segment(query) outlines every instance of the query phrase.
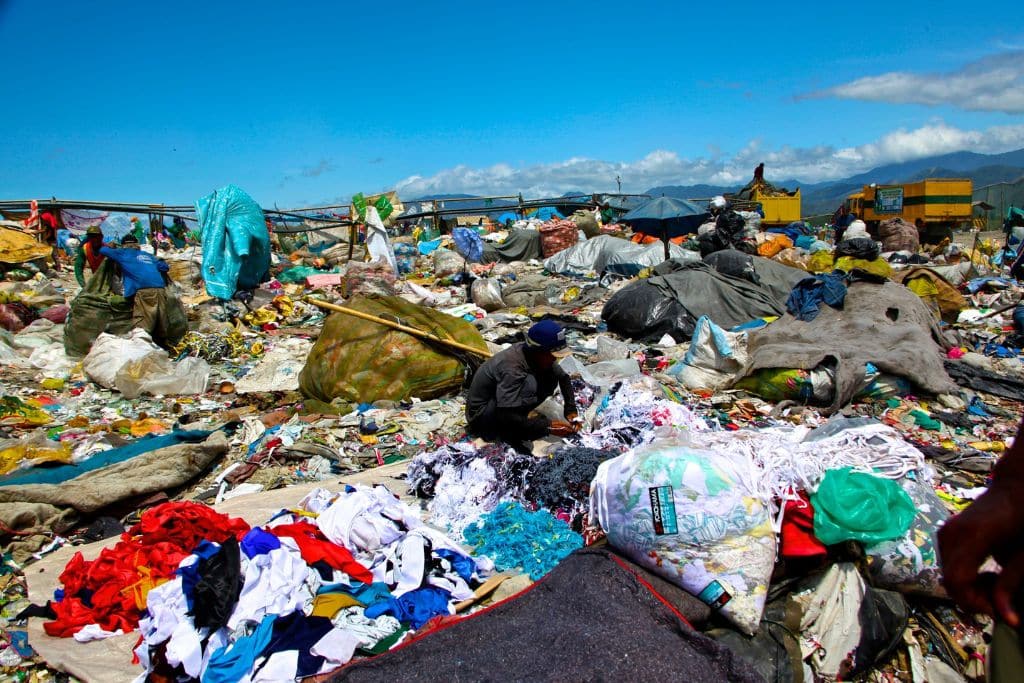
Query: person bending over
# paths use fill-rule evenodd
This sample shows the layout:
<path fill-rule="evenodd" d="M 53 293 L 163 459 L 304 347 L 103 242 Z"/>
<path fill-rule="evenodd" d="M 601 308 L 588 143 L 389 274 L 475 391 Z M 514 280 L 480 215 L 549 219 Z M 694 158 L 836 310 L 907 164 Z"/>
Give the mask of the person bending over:
<path fill-rule="evenodd" d="M 466 415 L 469 433 L 489 441 L 502 441 L 525 453 L 532 453 L 532 441 L 549 435 L 566 436 L 576 430 L 577 409 L 569 375 L 556 364 L 558 352 L 565 348 L 565 331 L 557 322 L 544 320 L 529 327 L 525 342 L 520 342 L 500 352 L 484 363 L 475 374 L 467 396 Z M 553 422 L 546 417 L 531 412 L 553 393 L 558 386 L 563 396 L 565 423 Z"/>

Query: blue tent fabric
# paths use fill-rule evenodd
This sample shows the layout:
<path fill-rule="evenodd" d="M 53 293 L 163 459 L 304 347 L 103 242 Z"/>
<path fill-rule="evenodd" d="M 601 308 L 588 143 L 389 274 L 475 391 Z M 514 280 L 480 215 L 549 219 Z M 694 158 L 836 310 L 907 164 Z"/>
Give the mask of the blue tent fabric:
<path fill-rule="evenodd" d="M 547 221 L 555 219 L 560 219 L 564 218 L 555 208 L 546 206 L 540 208 L 529 216 L 532 218 L 543 221 Z"/>
<path fill-rule="evenodd" d="M 185 443 L 201 443 L 213 432 L 201 430 L 176 430 L 167 435 L 150 435 L 136 440 L 124 446 L 95 454 L 82 463 L 47 467 L 36 467 L 25 470 L 18 470 L 0 478 L 0 487 L 31 484 L 58 484 L 75 478 L 86 473 L 106 467 L 158 449 L 174 446 Z"/>
<path fill-rule="evenodd" d="M 483 257 L 484 247 L 483 242 L 480 236 L 476 231 L 469 228 L 460 227 L 452 229 L 452 237 L 459 253 L 468 261 L 472 263 L 478 263 L 482 261 Z"/>
<path fill-rule="evenodd" d="M 658 237 L 666 236 L 673 238 L 696 232 L 700 225 L 709 219 L 709 214 L 704 208 L 682 199 L 662 196 L 648 201 L 624 215 L 620 220 L 630 225 L 634 231 Z"/>
<path fill-rule="evenodd" d="M 505 225 L 511 222 L 512 223 L 516 222 L 520 218 L 513 212 L 507 212 L 500 214 L 497 218 L 497 222 L 502 225 Z"/>
<path fill-rule="evenodd" d="M 231 299 L 237 291 L 254 289 L 269 279 L 270 257 L 270 241 L 262 209 L 249 195 L 235 185 L 228 185 L 196 201 L 196 209 L 201 232 L 203 252 L 203 275 L 208 295 L 225 300 Z"/>

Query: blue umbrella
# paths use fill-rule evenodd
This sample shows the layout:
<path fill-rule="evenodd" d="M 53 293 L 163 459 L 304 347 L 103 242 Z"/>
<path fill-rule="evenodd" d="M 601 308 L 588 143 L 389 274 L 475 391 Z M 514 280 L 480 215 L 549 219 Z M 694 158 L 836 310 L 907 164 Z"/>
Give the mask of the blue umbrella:
<path fill-rule="evenodd" d="M 669 258 L 668 239 L 695 232 L 709 217 L 709 213 L 702 207 L 682 199 L 662 196 L 648 201 L 624 215 L 620 220 L 630 225 L 635 231 L 661 237 L 665 245 L 665 259 Z"/>

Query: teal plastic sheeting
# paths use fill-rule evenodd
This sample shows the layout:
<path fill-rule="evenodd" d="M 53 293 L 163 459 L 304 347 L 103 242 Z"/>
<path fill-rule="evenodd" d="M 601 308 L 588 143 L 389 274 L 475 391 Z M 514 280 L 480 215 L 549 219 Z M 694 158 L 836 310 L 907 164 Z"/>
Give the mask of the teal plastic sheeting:
<path fill-rule="evenodd" d="M 269 235 L 262 210 L 250 196 L 235 185 L 228 185 L 196 201 L 203 251 L 203 275 L 209 296 L 225 300 L 231 299 L 237 291 L 254 289 L 269 279 L 270 257 Z"/>
<path fill-rule="evenodd" d="M 59 465 L 50 467 L 36 467 L 25 470 L 18 470 L 0 478 L 0 487 L 31 484 L 59 484 L 79 476 L 135 457 L 155 450 L 187 443 L 201 443 L 214 432 L 203 430 L 175 430 L 169 434 L 156 436 L 152 435 L 140 438 L 124 446 L 95 454 L 83 462 L 76 464 Z"/>

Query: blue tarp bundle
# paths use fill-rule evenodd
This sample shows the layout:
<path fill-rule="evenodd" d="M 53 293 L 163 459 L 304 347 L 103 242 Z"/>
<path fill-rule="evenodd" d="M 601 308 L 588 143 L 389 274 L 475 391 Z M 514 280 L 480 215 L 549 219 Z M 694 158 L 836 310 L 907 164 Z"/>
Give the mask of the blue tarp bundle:
<path fill-rule="evenodd" d="M 175 430 L 169 434 L 157 436 L 152 435 L 140 438 L 124 446 L 95 454 L 82 463 L 43 467 L 38 466 L 25 470 L 18 470 L 0 478 L 0 487 L 31 484 L 59 484 L 89 472 L 103 468 L 161 448 L 165 448 L 185 443 L 201 443 L 213 432 L 202 430 Z"/>
<path fill-rule="evenodd" d="M 262 210 L 250 196 L 235 185 L 228 185 L 196 201 L 196 208 L 201 232 L 203 251 L 203 275 L 208 295 L 225 300 L 231 299 L 237 291 L 254 289 L 269 279 L 270 257 L 269 235 Z"/>

